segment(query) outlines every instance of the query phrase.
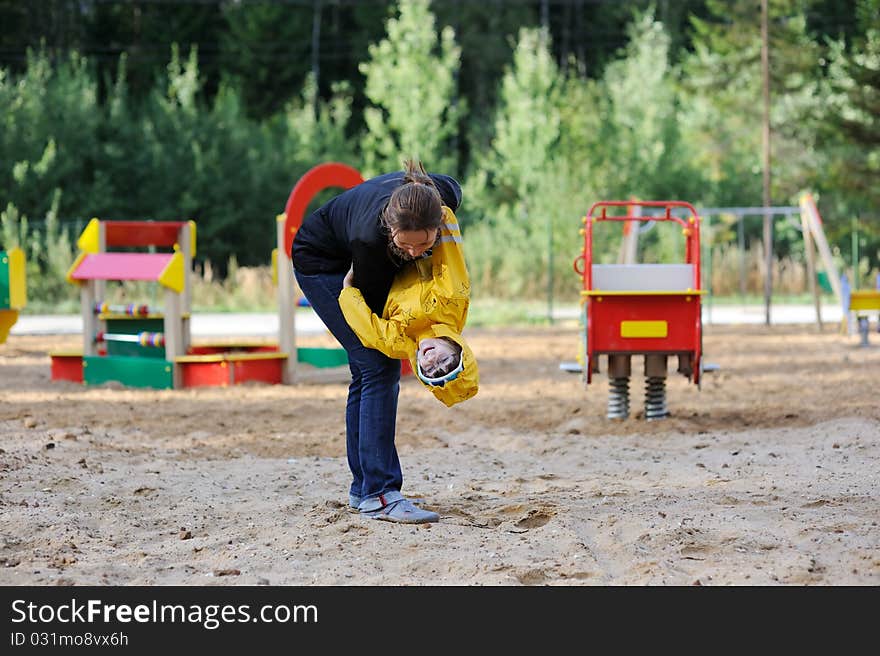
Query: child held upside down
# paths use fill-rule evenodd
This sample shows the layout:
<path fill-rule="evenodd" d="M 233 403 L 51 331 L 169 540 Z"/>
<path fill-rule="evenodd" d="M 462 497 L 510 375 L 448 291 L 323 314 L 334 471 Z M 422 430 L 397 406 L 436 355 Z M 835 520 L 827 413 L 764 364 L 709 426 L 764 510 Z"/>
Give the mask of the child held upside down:
<path fill-rule="evenodd" d="M 346 320 L 365 347 L 375 349 L 392 358 L 409 360 L 420 381 L 447 407 L 473 397 L 478 391 L 478 369 L 474 354 L 461 335 L 467 318 L 470 286 L 461 243 L 461 235 L 454 212 L 446 206 L 436 243 L 423 257 L 405 265 L 394 278 L 381 318 L 372 312 L 358 289 L 352 286 L 353 270 L 346 276 L 339 298 L 339 303 Z"/>

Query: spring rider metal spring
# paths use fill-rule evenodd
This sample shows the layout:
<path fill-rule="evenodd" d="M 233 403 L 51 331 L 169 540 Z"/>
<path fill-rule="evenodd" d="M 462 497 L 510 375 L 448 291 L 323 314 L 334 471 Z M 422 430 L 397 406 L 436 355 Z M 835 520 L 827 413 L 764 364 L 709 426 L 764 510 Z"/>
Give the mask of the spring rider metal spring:
<path fill-rule="evenodd" d="M 629 379 L 631 371 L 630 356 L 626 355 L 613 354 L 608 356 L 609 367 L 608 371 L 610 384 L 606 417 L 610 419 L 626 419 L 629 415 Z"/>
<path fill-rule="evenodd" d="M 645 400 L 645 416 L 647 420 L 651 420 L 664 418 L 669 415 L 666 399 L 665 378 L 661 377 L 649 377 L 646 379 Z"/>
<path fill-rule="evenodd" d="M 607 408 L 607 419 L 626 419 L 629 415 L 629 378 L 625 377 L 619 378 L 609 378 L 610 385 Z"/>
<path fill-rule="evenodd" d="M 666 355 L 660 354 L 646 354 L 645 359 L 645 376 L 646 380 L 645 395 L 645 417 L 647 421 L 665 418 L 669 415 L 666 399 Z"/>

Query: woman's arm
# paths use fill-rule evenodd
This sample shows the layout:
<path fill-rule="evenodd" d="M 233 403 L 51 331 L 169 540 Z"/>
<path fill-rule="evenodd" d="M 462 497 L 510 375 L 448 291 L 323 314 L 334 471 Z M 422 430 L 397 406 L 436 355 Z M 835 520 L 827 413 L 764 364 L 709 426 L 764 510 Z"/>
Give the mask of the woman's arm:
<path fill-rule="evenodd" d="M 417 344 L 405 334 L 404 327 L 400 322 L 380 318 L 368 306 L 359 290 L 352 286 L 353 274 L 351 269 L 343 282 L 343 289 L 339 297 L 339 303 L 346 320 L 365 347 L 377 349 L 388 357 L 399 359 L 409 359 L 417 349 Z"/>

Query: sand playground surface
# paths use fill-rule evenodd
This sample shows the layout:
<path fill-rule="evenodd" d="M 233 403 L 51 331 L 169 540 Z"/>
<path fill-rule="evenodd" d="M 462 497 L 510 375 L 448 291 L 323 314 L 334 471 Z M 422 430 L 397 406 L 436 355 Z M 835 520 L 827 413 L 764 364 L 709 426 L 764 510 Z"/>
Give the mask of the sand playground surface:
<path fill-rule="evenodd" d="M 449 410 L 408 377 L 402 381 L 397 439 L 405 478 L 403 493 L 442 515 L 439 524 L 403 525 L 363 518 L 346 507 L 349 478 L 344 449 L 345 372 L 330 372 L 294 386 L 261 385 L 159 391 L 50 381 L 49 350 L 80 347 L 78 336 L 12 336 L 0 348 L 0 585 L 439 585 L 776 585 L 880 585 L 880 335 L 873 331 L 869 348 L 827 323 L 821 334 L 814 326 L 706 326 L 703 336 L 705 359 L 721 368 L 705 375 L 701 390 L 671 368 L 667 384 L 669 419 L 645 422 L 641 356 L 634 358 L 629 420 L 605 419 L 608 383 L 604 369 L 586 390 L 579 375 L 560 370 L 560 362 L 575 360 L 580 336 L 576 326 L 466 331 L 481 368 L 481 390 L 476 397 Z"/>

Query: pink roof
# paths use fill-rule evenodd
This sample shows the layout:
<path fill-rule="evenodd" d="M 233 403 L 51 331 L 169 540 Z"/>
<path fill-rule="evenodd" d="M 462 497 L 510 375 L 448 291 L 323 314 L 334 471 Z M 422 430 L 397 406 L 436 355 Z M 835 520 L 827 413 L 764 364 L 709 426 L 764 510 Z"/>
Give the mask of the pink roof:
<path fill-rule="evenodd" d="M 73 280 L 134 280 L 157 281 L 173 257 L 173 253 L 98 253 L 87 255 L 71 275 Z"/>

